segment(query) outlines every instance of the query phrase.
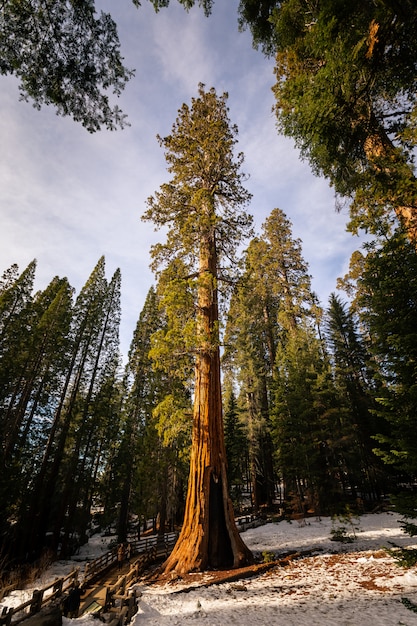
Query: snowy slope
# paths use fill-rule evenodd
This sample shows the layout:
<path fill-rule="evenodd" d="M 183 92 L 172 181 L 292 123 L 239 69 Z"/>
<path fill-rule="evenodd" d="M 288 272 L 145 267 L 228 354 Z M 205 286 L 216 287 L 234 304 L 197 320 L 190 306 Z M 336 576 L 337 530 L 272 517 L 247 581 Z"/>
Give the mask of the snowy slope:
<path fill-rule="evenodd" d="M 272 523 L 244 532 L 243 538 L 257 556 L 265 552 L 281 557 L 293 551 L 311 551 L 309 555 L 249 579 L 209 586 L 200 586 L 204 578 L 195 575 L 195 589 L 189 589 L 190 583 L 177 582 L 166 584 L 139 584 L 135 587 L 142 594 L 138 613 L 132 622 L 132 626 L 181 626 L 189 624 L 211 626 L 313 626 L 317 625 L 338 626 L 417 626 L 417 615 L 403 604 L 402 597 L 417 605 L 417 569 L 402 570 L 382 547 L 390 547 L 390 542 L 402 546 L 413 545 L 413 540 L 401 531 L 397 516 L 391 512 L 363 516 L 354 521 L 356 540 L 348 544 L 331 541 L 331 530 L 335 527 L 330 518 L 309 519 L 304 526 L 299 521 Z M 54 564 L 34 587 L 39 586 L 67 572 L 86 558 L 92 558 L 106 549 L 108 540 L 95 536 L 74 560 Z M 29 589 L 17 592 L 3 600 L 3 606 L 15 605 L 32 594 Z M 89 616 L 75 620 L 64 619 L 64 626 L 97 626 L 98 622 Z M 353 534 L 354 528 L 347 526 L 347 533 Z"/>

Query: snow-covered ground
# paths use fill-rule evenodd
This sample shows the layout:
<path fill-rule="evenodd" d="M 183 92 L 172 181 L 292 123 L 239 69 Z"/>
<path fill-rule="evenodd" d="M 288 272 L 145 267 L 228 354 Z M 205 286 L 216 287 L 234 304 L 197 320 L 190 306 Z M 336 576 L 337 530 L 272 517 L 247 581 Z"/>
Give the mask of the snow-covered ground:
<path fill-rule="evenodd" d="M 365 514 L 355 521 L 356 537 L 353 543 L 331 542 L 331 530 L 341 526 L 342 522 L 332 523 L 331 518 L 309 518 L 304 526 L 297 521 L 272 523 L 247 531 L 242 535 L 246 543 L 256 554 L 272 553 L 278 558 L 294 551 L 313 551 L 306 556 L 247 579 L 203 587 L 201 576 L 196 576 L 196 586 L 190 590 L 190 581 L 185 582 L 178 581 L 165 584 L 139 584 L 135 587 L 141 595 L 138 612 L 131 626 L 182 626 L 187 624 L 211 626 L 308 626 L 370 626 L 417 625 L 417 615 L 402 602 L 403 597 L 417 605 L 417 568 L 401 569 L 383 547 L 391 547 L 391 543 L 402 546 L 413 546 L 413 540 L 401 531 L 396 513 Z M 82 567 L 82 560 L 92 558 L 105 549 L 108 539 L 93 537 L 76 558 Z M 74 565 L 73 561 L 54 564 L 37 583 L 37 587 L 69 571 Z M 97 626 L 98 621 L 90 617 L 82 617 L 77 620 L 64 619 L 64 626 Z M 4 599 L 3 606 L 21 603 L 24 597 L 31 595 L 31 590 L 15 593 Z M 347 531 L 350 535 L 354 528 L 347 526 Z"/>

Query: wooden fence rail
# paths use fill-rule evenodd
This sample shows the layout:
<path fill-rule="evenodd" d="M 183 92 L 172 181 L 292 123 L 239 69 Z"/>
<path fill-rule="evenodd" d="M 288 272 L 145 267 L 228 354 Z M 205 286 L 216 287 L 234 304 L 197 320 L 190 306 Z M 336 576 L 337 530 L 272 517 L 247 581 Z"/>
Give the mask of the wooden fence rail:
<path fill-rule="evenodd" d="M 127 574 L 120 576 L 114 584 L 106 588 L 106 597 L 103 611 L 110 611 L 114 613 L 114 617 L 107 626 L 122 626 L 128 623 L 137 611 L 136 591 L 129 591 L 129 587 L 136 581 L 147 567 L 161 557 L 167 557 L 171 551 L 178 537 L 178 533 L 172 532 L 160 536 L 156 535 L 130 542 L 131 552 L 131 558 L 138 555 Z M 79 569 L 72 570 L 66 577 L 57 579 L 40 590 L 35 590 L 31 599 L 20 605 L 9 609 L 5 606 L 0 617 L 0 626 L 15 626 L 32 615 L 38 612 L 46 605 L 57 599 L 78 581 L 84 587 L 88 587 L 109 568 L 117 563 L 117 546 L 92 561 L 86 563 L 81 582 L 79 578 Z M 257 515 L 247 515 L 236 519 L 236 523 L 241 531 L 262 522 Z"/>
<path fill-rule="evenodd" d="M 86 563 L 82 580 L 82 587 L 88 587 L 98 577 L 102 575 L 106 570 L 116 564 L 117 560 L 117 547 L 114 547 L 113 549 L 101 555 L 95 559 Z M 167 544 L 172 547 L 178 536 L 177 532 L 171 532 L 160 536 L 156 535 L 137 540 L 130 542 L 131 554 L 132 557 L 136 555 L 146 553 L 155 546 L 159 546 L 159 549 L 166 549 Z"/>
<path fill-rule="evenodd" d="M 72 571 L 65 577 L 57 579 L 40 590 L 34 590 L 31 599 L 16 607 L 9 608 L 4 607 L 0 617 L 0 626 L 14 626 L 39 611 L 45 606 L 58 598 L 72 587 L 76 580 L 80 582 L 82 587 L 88 587 L 108 569 L 117 562 L 117 547 L 86 563 L 81 581 L 78 568 Z M 168 556 L 178 536 L 178 533 L 167 533 L 162 536 L 153 536 L 131 542 L 131 556 L 139 555 L 135 562 L 126 575 L 119 578 L 115 584 L 110 587 L 106 593 L 106 608 L 113 605 L 116 598 L 121 600 L 123 612 L 131 616 L 134 604 L 130 596 L 126 596 L 126 590 L 133 580 L 138 578 L 147 566 L 162 556 Z"/>
<path fill-rule="evenodd" d="M 39 590 L 34 590 L 31 599 L 16 607 L 8 608 L 4 606 L 0 619 L 0 625 L 9 626 L 13 621 L 13 625 L 18 624 L 32 615 L 40 611 L 43 607 L 62 595 L 78 580 L 79 572 L 79 568 L 72 570 L 67 576 L 55 580 Z M 14 616 L 17 616 L 14 620 Z"/>

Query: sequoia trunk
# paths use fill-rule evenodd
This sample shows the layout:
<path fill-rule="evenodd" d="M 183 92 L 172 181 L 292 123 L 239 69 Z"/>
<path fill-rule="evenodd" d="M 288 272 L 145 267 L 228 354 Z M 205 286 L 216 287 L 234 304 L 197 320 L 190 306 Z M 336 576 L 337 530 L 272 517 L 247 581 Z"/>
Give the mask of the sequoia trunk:
<path fill-rule="evenodd" d="M 238 567 L 252 562 L 252 555 L 241 539 L 235 523 L 233 509 L 228 493 L 222 407 L 218 326 L 217 275 L 217 257 L 214 234 L 203 239 L 200 250 L 197 326 L 200 348 L 196 358 L 195 377 L 195 393 L 193 419 L 193 432 L 189 479 L 184 521 L 181 533 L 172 553 L 164 565 L 165 572 L 175 570 L 179 575 L 195 570 Z"/>

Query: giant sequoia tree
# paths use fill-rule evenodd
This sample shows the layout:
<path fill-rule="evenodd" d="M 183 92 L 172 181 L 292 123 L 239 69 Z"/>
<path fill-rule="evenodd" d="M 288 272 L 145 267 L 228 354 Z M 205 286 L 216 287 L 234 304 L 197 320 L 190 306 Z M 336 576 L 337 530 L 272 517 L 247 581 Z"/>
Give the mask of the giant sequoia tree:
<path fill-rule="evenodd" d="M 195 294 L 189 316 L 184 325 L 188 349 L 193 351 L 195 362 L 193 432 L 189 479 L 184 523 L 179 539 L 165 566 L 165 571 L 176 570 L 181 573 L 210 567 L 239 566 L 252 560 L 251 554 L 240 537 L 235 524 L 232 505 L 228 492 L 222 412 L 220 369 L 218 283 L 224 276 L 226 261 L 233 257 L 237 245 L 248 230 L 251 220 L 240 208 L 248 202 L 250 195 L 243 186 L 243 175 L 240 170 L 244 155 L 235 155 L 237 128 L 229 123 L 226 93 L 219 97 L 213 89 L 207 91 L 200 84 L 198 98 L 193 98 L 191 106 L 183 104 L 170 135 L 164 138 L 159 137 L 172 178 L 149 199 L 144 219 L 153 220 L 157 227 L 167 227 L 167 242 L 152 248 L 154 266 L 165 265 L 165 291 L 175 300 L 180 299 L 180 294 Z"/>

